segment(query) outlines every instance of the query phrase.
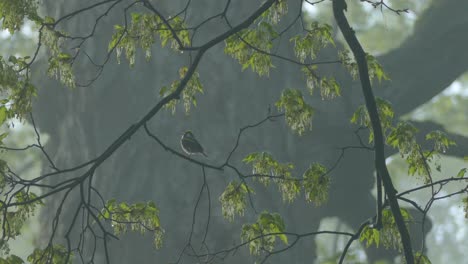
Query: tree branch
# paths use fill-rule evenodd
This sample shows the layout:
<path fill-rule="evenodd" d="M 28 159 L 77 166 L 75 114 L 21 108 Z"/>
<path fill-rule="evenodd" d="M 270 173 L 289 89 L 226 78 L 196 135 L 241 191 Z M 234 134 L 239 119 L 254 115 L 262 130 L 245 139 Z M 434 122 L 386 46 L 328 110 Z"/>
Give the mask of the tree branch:
<path fill-rule="evenodd" d="M 335 19 L 345 39 L 353 53 L 358 65 L 360 79 L 365 100 L 367 109 L 370 117 L 374 134 L 375 150 L 375 166 L 378 174 L 382 179 L 383 184 L 388 197 L 391 209 L 398 229 L 401 236 L 405 258 L 408 264 L 413 264 L 414 260 L 409 233 L 405 225 L 396 196 L 396 191 L 393 186 L 385 161 L 384 144 L 384 138 L 376 103 L 373 93 L 369 77 L 366 55 L 353 30 L 350 26 L 344 13 L 347 7 L 345 0 L 333 0 L 333 11 Z"/>

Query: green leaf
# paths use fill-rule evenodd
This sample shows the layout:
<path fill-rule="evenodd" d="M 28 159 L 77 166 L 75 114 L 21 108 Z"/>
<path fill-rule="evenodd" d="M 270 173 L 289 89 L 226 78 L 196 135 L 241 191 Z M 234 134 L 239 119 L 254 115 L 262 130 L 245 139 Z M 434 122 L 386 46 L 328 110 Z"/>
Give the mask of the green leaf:
<path fill-rule="evenodd" d="M 337 82 L 336 82 L 335 78 L 331 77 L 332 78 L 325 78 L 325 77 L 320 80 L 320 85 L 321 95 L 322 99 L 332 99 L 338 96 L 341 96 L 341 89 Z"/>
<path fill-rule="evenodd" d="M 279 214 L 275 213 L 271 213 L 264 211 L 260 215 L 255 223 L 251 224 L 244 224 L 242 228 L 241 238 L 244 242 L 248 241 L 250 252 L 253 255 L 259 255 L 262 249 L 269 251 L 273 250 L 275 245 L 276 237 L 278 237 L 284 244 L 288 245 L 288 240 L 286 235 L 284 234 L 285 230 L 285 225 L 283 220 Z"/>
<path fill-rule="evenodd" d="M 468 219 L 468 196 L 462 199 L 463 209 L 465 213 L 465 218 Z"/>
<path fill-rule="evenodd" d="M 288 5 L 287 0 L 278 0 L 268 9 L 262 14 L 262 18 L 266 18 L 271 24 L 277 24 L 280 20 L 280 18 L 286 14 L 288 10 Z"/>
<path fill-rule="evenodd" d="M 380 233 L 377 229 L 366 226 L 363 230 L 360 236 L 360 242 L 366 241 L 366 247 L 368 247 L 375 244 L 378 248 L 380 244 Z"/>
<path fill-rule="evenodd" d="M 2 124 L 6 121 L 7 117 L 7 113 L 8 111 L 5 106 L 0 106 L 0 124 Z"/>
<path fill-rule="evenodd" d="M 364 105 L 362 105 L 358 107 L 353 114 L 350 120 L 351 123 L 355 124 L 359 124 L 367 126 L 369 125 L 370 119 L 368 115 L 367 110 Z"/>
<path fill-rule="evenodd" d="M 162 98 L 163 97 L 165 96 L 168 89 L 168 87 L 167 86 L 163 86 L 160 90 L 159 94 Z"/>
<path fill-rule="evenodd" d="M 200 79 L 198 72 L 194 72 L 189 80 L 186 85 L 184 90 L 182 91 L 181 98 L 185 109 L 185 113 L 189 114 L 192 105 L 196 107 L 197 103 L 196 95 L 203 94 L 204 90 L 202 85 Z M 179 74 L 180 80 L 176 80 L 171 84 L 170 88 L 163 86 L 160 91 L 160 96 L 165 96 L 176 91 L 180 84 L 180 82 L 185 76 L 188 70 L 188 67 L 181 67 L 179 70 Z M 173 115 L 176 111 L 176 107 L 180 100 L 178 99 L 174 99 L 164 105 L 164 109 L 170 109 Z"/>
<path fill-rule="evenodd" d="M 142 16 L 142 14 L 138 13 L 131 13 L 131 17 L 133 21 L 134 22 L 138 21 Z"/>
<path fill-rule="evenodd" d="M 286 235 L 284 234 L 279 234 L 278 236 L 283 243 L 287 245 L 288 243 L 288 239 Z"/>
<path fill-rule="evenodd" d="M 332 35 L 332 27 L 326 24 L 322 25 L 316 22 L 310 24 L 306 34 L 303 36 L 298 35 L 291 38 L 289 42 L 294 42 L 294 51 L 296 56 L 302 64 L 309 56 L 312 60 L 316 59 L 318 52 L 329 44 L 335 45 Z"/>
<path fill-rule="evenodd" d="M 55 263 L 61 263 L 65 264 L 72 263 L 73 256 L 72 252 L 68 252 L 68 251 L 64 246 L 57 244 L 48 246 L 44 249 L 35 249 L 34 252 L 27 257 L 27 260 L 32 263 L 42 264 Z"/>
<path fill-rule="evenodd" d="M 11 55 L 11 57 L 10 55 L 8 61 L 14 64 L 16 64 L 18 62 L 18 58 L 17 60 L 16 56 Z"/>
<path fill-rule="evenodd" d="M 248 194 L 254 194 L 253 189 L 248 186 L 244 183 L 230 182 L 224 191 L 221 195 L 219 199 L 221 203 L 222 207 L 222 211 L 223 217 L 230 221 L 233 221 L 236 214 L 243 216 L 246 206 L 246 199 Z"/>
<path fill-rule="evenodd" d="M 0 259 L 0 264 L 23 264 L 24 262 L 21 258 L 15 255 L 11 255 L 6 258 L 7 259 L 1 258 Z"/>
<path fill-rule="evenodd" d="M 458 172 L 457 177 L 460 178 L 464 177 L 467 171 L 467 168 L 463 168 Z"/>
<path fill-rule="evenodd" d="M 426 135 L 426 140 L 430 140 L 434 141 L 434 149 L 435 151 L 445 153 L 448 149 L 450 146 L 454 146 L 456 145 L 455 141 L 452 140 L 448 138 L 447 134 L 441 131 L 436 130 L 431 132 Z"/>
<path fill-rule="evenodd" d="M 72 56 L 70 54 L 61 52 L 61 53 L 58 54 L 58 59 L 65 62 L 69 62 L 72 58 Z"/>
<path fill-rule="evenodd" d="M 285 114 L 285 118 L 287 123 L 292 130 L 302 136 L 306 129 L 312 130 L 312 118 L 314 113 L 314 109 L 309 105 L 305 101 L 300 91 L 295 89 L 285 89 L 282 93 L 280 98 L 275 104 L 280 111 L 284 110 Z"/>
<path fill-rule="evenodd" d="M 9 31 L 12 36 L 15 32 L 20 30 L 24 23 L 26 18 L 28 18 L 33 21 L 38 21 L 39 17 L 37 13 L 38 1 L 34 0 L 24 0 L 20 1 L 16 0 L 17 1 L 0 1 L 0 19 L 2 23 L 0 23 L 0 29 L 5 29 Z"/>
<path fill-rule="evenodd" d="M 56 56 L 49 57 L 49 66 L 47 72 L 49 76 L 55 78 L 68 87 L 73 88 L 76 86 L 75 77 L 72 69 L 71 60 L 71 56 L 65 53 L 61 53 Z"/>
<path fill-rule="evenodd" d="M 140 48 L 144 51 L 146 61 L 149 61 L 152 53 L 152 47 L 156 40 L 156 36 L 158 35 L 161 42 L 161 46 L 164 47 L 169 43 L 171 48 L 180 53 L 180 44 L 183 46 L 190 46 L 190 35 L 183 18 L 177 16 L 167 20 L 168 25 L 162 21 L 158 15 L 154 14 L 132 13 L 131 16 L 131 23 L 130 23 L 124 27 L 119 25 L 114 26 L 115 31 L 108 46 L 109 51 L 116 49 L 118 63 L 120 63 L 120 57 L 124 51 L 131 67 L 133 67 L 135 63 L 137 49 Z"/>
<path fill-rule="evenodd" d="M 99 218 L 110 221 L 115 235 L 119 235 L 125 233 L 130 229 L 132 231 L 137 231 L 142 234 L 148 231 L 153 232 L 154 238 L 154 244 L 156 248 L 160 248 L 162 245 L 162 238 L 164 231 L 160 225 L 159 211 L 154 202 L 150 201 L 145 203 L 141 202 L 133 204 L 129 204 L 125 202 L 117 203 L 115 199 L 107 201 L 105 206 L 101 211 Z"/>
<path fill-rule="evenodd" d="M 252 176 L 260 182 L 267 186 L 272 180 L 277 184 L 282 195 L 284 201 L 292 202 L 298 195 L 300 193 L 301 187 L 298 179 L 293 178 L 291 170 L 294 168 L 294 165 L 290 163 L 281 163 L 274 159 L 272 155 L 266 152 L 262 152 L 258 153 L 252 153 L 246 156 L 242 161 L 247 164 L 252 164 Z"/>
<path fill-rule="evenodd" d="M 341 50 L 343 51 L 339 51 L 338 56 L 341 62 L 350 73 L 353 79 L 356 80 L 359 74 L 358 71 L 358 67 L 356 62 L 350 57 L 350 53 L 349 50 Z"/>
<path fill-rule="evenodd" d="M 369 76 L 371 81 L 376 76 L 380 83 L 383 80 L 388 80 L 390 79 L 386 73 L 384 71 L 382 66 L 377 62 L 376 58 L 369 54 L 366 54 L 366 57 L 369 70 Z"/>
<path fill-rule="evenodd" d="M 420 264 L 432 264 L 432 263 L 428 257 L 420 252 L 416 252 L 414 255 L 415 263 Z"/>
<path fill-rule="evenodd" d="M 271 56 L 268 54 L 273 46 L 272 39 L 276 38 L 278 34 L 270 24 L 266 22 L 260 22 L 257 28 L 243 30 L 225 40 L 226 45 L 224 51 L 228 55 L 229 55 L 238 61 L 242 66 L 242 70 L 250 68 L 260 76 L 269 75 L 269 70 L 273 67 Z"/>
<path fill-rule="evenodd" d="M 250 153 L 252 154 L 248 154 L 243 160 L 243 162 L 248 164 L 249 163 L 253 162 L 259 154 L 260 153 Z"/>
<path fill-rule="evenodd" d="M 305 194 L 305 198 L 307 202 L 313 202 L 316 206 L 320 206 L 328 200 L 330 180 L 330 178 L 327 174 L 327 169 L 322 165 L 318 163 L 314 163 L 304 172 L 303 177 L 303 186 Z"/>
<path fill-rule="evenodd" d="M 55 23 L 55 19 L 53 17 L 47 16 L 44 18 L 44 23 L 47 24 L 53 24 Z"/>
<path fill-rule="evenodd" d="M 388 129 L 392 129 L 392 123 L 394 115 L 394 112 L 390 102 L 381 98 L 377 97 L 375 99 L 382 129 L 385 135 Z M 351 123 L 358 124 L 366 127 L 370 130 L 369 137 L 369 143 L 373 142 L 374 136 L 373 129 L 370 117 L 367 109 L 365 105 L 360 105 L 353 114 L 351 118 Z"/>
<path fill-rule="evenodd" d="M 383 227 L 381 231 L 381 235 L 380 239 L 383 245 L 387 248 L 392 248 L 400 250 L 402 249 L 401 239 L 400 234 L 393 215 L 390 209 L 384 209 L 382 212 L 382 219 Z M 408 210 L 400 207 L 400 211 L 403 217 L 403 221 L 404 221 L 406 225 L 413 220 Z"/>
<path fill-rule="evenodd" d="M 418 129 L 408 122 L 399 122 L 396 127 L 391 130 L 390 134 L 386 137 L 387 144 L 395 148 L 398 148 L 401 155 L 403 156 L 413 151 L 417 146 L 416 142 L 415 135 L 418 131 Z"/>

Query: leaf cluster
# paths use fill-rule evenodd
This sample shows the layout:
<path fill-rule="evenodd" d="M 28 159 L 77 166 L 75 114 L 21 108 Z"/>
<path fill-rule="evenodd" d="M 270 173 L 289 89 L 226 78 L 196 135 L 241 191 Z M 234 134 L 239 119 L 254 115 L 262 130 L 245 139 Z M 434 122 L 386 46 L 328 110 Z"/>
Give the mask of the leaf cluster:
<path fill-rule="evenodd" d="M 10 56 L 7 61 L 0 55 L 0 92 L 1 96 L 0 101 L 0 125 L 5 123 L 10 118 L 17 118 L 21 120 L 24 116 L 26 114 L 30 112 L 32 108 L 32 98 L 38 94 L 35 86 L 31 84 L 26 72 L 22 70 L 26 67 L 26 62 L 29 58 L 28 56 L 22 57 Z"/>
<path fill-rule="evenodd" d="M 237 34 L 230 37 L 225 41 L 226 45 L 224 51 L 228 55 L 229 55 L 238 61 L 242 66 L 242 70 L 250 68 L 260 76 L 269 75 L 269 70 L 273 67 L 272 58 L 268 53 L 270 52 L 273 46 L 273 39 L 280 36 L 269 22 L 261 21 L 256 28 L 244 29 Z"/>
<path fill-rule="evenodd" d="M 375 57 L 369 54 L 366 54 L 366 63 L 367 61 L 369 79 L 372 81 L 376 76 L 379 82 L 383 80 L 390 80 L 389 76 L 385 72 L 380 64 Z M 344 50 L 339 52 L 339 58 L 341 62 L 350 73 L 352 77 L 356 80 L 359 76 L 359 72 L 357 62 L 353 59 L 352 59 L 350 55 L 349 50 Z"/>
<path fill-rule="evenodd" d="M 159 210 L 153 202 L 129 204 L 125 202 L 118 203 L 115 199 L 107 201 L 99 216 L 99 219 L 111 221 L 110 222 L 116 236 L 120 235 L 127 232 L 129 227 L 131 231 L 137 231 L 143 234 L 149 231 L 154 233 L 154 246 L 159 249 L 162 245 L 162 239 L 164 231 L 160 225 Z"/>
<path fill-rule="evenodd" d="M 133 67 L 135 63 L 136 49 L 138 46 L 144 51 L 146 60 L 151 59 L 151 49 L 158 34 L 163 48 L 170 42 L 170 47 L 175 50 L 181 49 L 178 40 L 185 46 L 190 45 L 190 36 L 186 25 L 182 19 L 178 16 L 165 21 L 159 16 L 155 14 L 131 13 L 131 22 L 129 26 L 115 25 L 114 28 L 115 31 L 108 46 L 108 50 L 111 51 L 115 49 L 118 63 L 120 63 L 120 58 L 124 50 L 126 57 L 129 62 L 130 67 Z"/>
<path fill-rule="evenodd" d="M 196 72 L 192 74 L 190 79 L 187 83 L 184 90 L 182 92 L 182 101 L 185 109 L 185 113 L 188 114 L 190 111 L 192 105 L 196 107 L 197 103 L 196 94 L 203 94 L 203 87 L 199 78 L 199 74 Z M 176 91 L 180 84 L 180 80 L 184 78 L 187 72 L 188 68 L 187 67 L 183 67 L 179 69 L 179 75 L 180 79 L 173 82 L 170 87 L 164 86 L 161 89 L 159 93 L 162 98 Z M 166 109 L 170 109 L 173 115 L 175 113 L 177 104 L 181 100 L 177 99 L 173 99 L 163 106 Z"/>
<path fill-rule="evenodd" d="M 248 242 L 249 246 L 250 253 L 253 255 L 259 255 L 263 251 L 269 252 L 273 250 L 276 242 L 276 238 L 279 238 L 284 244 L 288 245 L 288 237 L 284 234 L 285 230 L 285 225 L 283 220 L 281 216 L 277 213 L 271 213 L 264 211 L 260 215 L 255 223 L 251 224 L 247 224 L 243 225 L 241 234 L 241 238 L 243 242 Z"/>
<path fill-rule="evenodd" d="M 37 13 L 38 4 L 38 0 L 17 0 L 13 1 L 9 0 L 0 0 L 0 21 L 2 21 L 0 28 L 6 29 L 12 34 L 20 30 L 26 18 L 33 21 L 38 21 L 40 19 Z"/>
<path fill-rule="evenodd" d="M 267 21 L 273 25 L 277 24 L 280 20 L 288 11 L 288 7 L 287 0 L 278 0 L 268 9 L 263 13 L 261 17 L 266 19 Z"/>
<path fill-rule="evenodd" d="M 258 152 L 247 155 L 243 160 L 243 162 L 252 166 L 252 177 L 266 186 L 273 182 L 278 188 L 282 195 L 283 201 L 293 202 L 304 188 L 306 202 L 311 202 L 318 206 L 320 206 L 328 200 L 328 195 L 330 180 L 327 169 L 323 165 L 316 163 L 312 164 L 304 173 L 301 179 L 292 176 L 293 164 L 289 163 L 280 163 L 270 154 L 266 152 Z M 242 183 L 234 182 L 230 182 L 222 194 L 219 199 L 221 203 L 223 216 L 230 221 L 233 221 L 236 214 L 243 216 L 246 208 L 247 200 L 249 195 L 254 194 L 254 190 L 243 181 Z M 243 176 L 243 180 L 248 176 Z"/>
<path fill-rule="evenodd" d="M 11 239 L 14 239 L 20 235 L 21 235 L 21 230 L 25 223 L 30 217 L 34 215 L 36 208 L 43 205 L 42 201 L 37 199 L 37 195 L 32 192 L 28 192 L 24 190 L 20 190 L 15 193 L 12 198 L 12 201 L 21 205 L 15 206 L 14 210 L 7 210 L 7 204 L 3 202 L 0 202 L 0 211 L 3 212 L 2 216 L 0 218 L 0 225 L 2 228 L 2 237 L 0 243 L 0 253 L 7 254 L 9 253 L 9 248 L 6 242 Z M 0 181 L 2 185 L 5 185 L 6 181 Z M 1 188 L 0 190 L 3 190 L 4 186 L 0 186 Z M 2 179 L 5 174 L 2 173 Z"/>
<path fill-rule="evenodd" d="M 304 181 L 303 182 L 303 189 L 304 187 L 306 201 L 312 202 L 317 206 L 321 205 L 328 200 L 329 188 L 330 182 L 330 178 L 327 173 L 327 169 L 322 165 L 318 163 L 314 163 L 304 172 L 303 177 Z"/>
<path fill-rule="evenodd" d="M 312 118 L 314 113 L 314 109 L 310 105 L 306 103 L 302 94 L 299 90 L 295 89 L 285 89 L 282 93 L 280 98 L 275 104 L 280 111 L 284 110 L 285 114 L 285 119 L 290 128 L 298 134 L 302 136 L 307 129 L 311 130 L 312 126 Z"/>
<path fill-rule="evenodd" d="M 381 243 L 385 248 L 392 248 L 401 251 L 402 247 L 400 235 L 394 218 L 392 213 L 390 209 L 384 209 L 382 212 L 382 224 L 383 226 L 381 230 L 367 226 L 362 230 L 360 237 L 360 241 L 362 242 L 366 241 L 366 246 L 374 245 L 377 247 L 379 247 Z M 411 221 L 412 217 L 406 209 L 400 208 L 401 213 L 406 224 Z"/>
<path fill-rule="evenodd" d="M 229 221 L 233 221 L 236 214 L 242 216 L 243 216 L 246 207 L 246 203 L 247 195 L 254 194 L 254 190 L 246 184 L 244 183 L 230 182 L 227 186 L 224 191 L 221 195 L 219 199 L 222 207 L 222 211 L 223 217 L 229 220 Z"/>
<path fill-rule="evenodd" d="M 73 258 L 73 254 L 70 252 L 63 246 L 59 244 L 50 245 L 43 249 L 36 249 L 26 258 L 29 263 L 45 264 L 54 263 L 67 264 L 72 263 L 71 259 Z M 0 257 L 0 264 L 24 264 L 25 262 L 19 257 L 15 255 L 10 255 L 5 258 Z"/>
<path fill-rule="evenodd" d="M 322 204 L 328 200 L 328 193 L 330 181 L 326 167 L 318 163 L 312 164 L 304 173 L 301 179 L 293 177 L 292 174 L 293 164 L 289 163 L 283 164 L 274 159 L 271 154 L 264 152 L 252 153 L 242 160 L 247 164 L 252 164 L 252 172 L 255 178 L 266 186 L 272 181 L 277 184 L 283 197 L 283 201 L 292 202 L 300 193 L 303 187 L 306 201 L 311 202 L 318 206 Z"/>
<path fill-rule="evenodd" d="M 324 24 L 322 25 L 317 22 L 312 22 L 309 29 L 307 31 L 303 36 L 299 35 L 292 37 L 289 41 L 294 43 L 294 51 L 296 56 L 302 64 L 308 57 L 312 60 L 316 59 L 318 52 L 329 44 L 335 45 L 332 35 L 332 29 L 330 25 Z"/>
<path fill-rule="evenodd" d="M 388 130 L 392 128 L 392 124 L 394 115 L 394 112 L 390 102 L 381 98 L 375 98 L 375 99 L 383 133 L 385 134 Z M 372 127 L 371 120 L 367 109 L 365 105 L 361 105 L 356 109 L 351 118 L 351 123 L 360 125 L 365 127 L 369 129 L 370 133 L 369 134 L 369 143 L 373 142 L 374 138 L 374 133 Z"/>
<path fill-rule="evenodd" d="M 416 175 L 423 176 L 424 183 L 428 183 L 430 179 L 431 170 L 428 164 L 441 154 L 446 152 L 449 147 L 456 145 L 454 141 L 448 138 L 447 134 L 441 131 L 433 131 L 428 133 L 425 137 L 426 140 L 433 141 L 433 148 L 429 150 L 424 150 L 416 141 L 417 128 L 409 122 L 405 121 L 401 121 L 394 125 L 393 124 L 394 112 L 391 103 L 381 98 L 376 98 L 376 103 L 381 125 L 385 138 L 385 143 L 390 146 L 399 150 L 401 157 L 405 159 L 408 165 L 408 175 Z M 356 109 L 351 118 L 351 123 L 358 124 L 369 129 L 369 143 L 374 142 L 374 135 L 369 114 L 366 106 L 362 105 Z M 441 168 L 439 164 L 436 168 L 440 171 Z"/>

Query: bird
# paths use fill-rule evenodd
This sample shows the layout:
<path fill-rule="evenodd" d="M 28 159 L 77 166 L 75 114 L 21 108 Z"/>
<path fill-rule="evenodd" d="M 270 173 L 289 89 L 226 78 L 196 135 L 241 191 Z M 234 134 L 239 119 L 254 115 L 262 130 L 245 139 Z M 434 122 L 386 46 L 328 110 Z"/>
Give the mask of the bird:
<path fill-rule="evenodd" d="M 180 141 L 181 145 L 181 146 L 184 152 L 190 155 L 197 154 L 201 154 L 206 157 L 208 157 L 205 153 L 202 146 L 201 145 L 195 138 L 193 134 L 190 130 L 187 130 L 182 136 Z"/>

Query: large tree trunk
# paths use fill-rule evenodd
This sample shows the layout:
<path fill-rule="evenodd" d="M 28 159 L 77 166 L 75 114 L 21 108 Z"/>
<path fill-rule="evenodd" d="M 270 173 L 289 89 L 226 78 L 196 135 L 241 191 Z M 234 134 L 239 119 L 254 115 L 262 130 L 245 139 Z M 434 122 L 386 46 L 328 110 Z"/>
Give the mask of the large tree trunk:
<path fill-rule="evenodd" d="M 158 90 L 178 78 L 178 68 L 189 63 L 185 54 L 178 55 L 156 45 L 152 59 L 147 64 L 140 55 L 135 67 L 130 70 L 125 60 L 119 66 L 113 57 L 106 65 L 102 75 L 90 86 L 71 91 L 46 78 L 37 80 L 41 89 L 35 107 L 37 122 L 43 132 L 50 134 L 51 140 L 47 148 L 60 169 L 74 166 L 97 156 L 127 129 L 159 101 Z M 160 263 L 174 262 L 186 244 L 192 223 L 192 216 L 196 199 L 203 182 L 202 168 L 169 154 L 141 130 L 97 170 L 93 183 L 105 199 L 115 198 L 130 202 L 154 200 L 160 209 L 162 225 L 166 231 L 163 250 L 153 250 L 150 236 L 126 235 L 119 241 L 110 241 L 112 263 L 146 263 L 157 259 Z M 218 45 L 208 52 L 202 60 L 198 70 L 206 93 L 198 98 L 198 106 L 187 117 L 179 107 L 174 117 L 168 112 L 160 112 L 149 123 L 149 128 L 171 147 L 178 149 L 180 135 L 187 129 L 192 130 L 205 147 L 209 157 L 208 162 L 218 165 L 223 162 L 234 145 L 239 128 L 263 119 L 284 88 L 302 88 L 306 86 L 299 67 L 277 60 L 269 78 L 259 78 L 248 70 L 243 72 L 237 62 L 223 54 L 224 45 Z M 466 9 L 468 3 L 453 0 L 443 4 L 446 9 L 430 9 L 429 17 L 423 17 L 413 36 L 399 48 L 382 57 L 381 61 L 393 79 L 381 93 L 392 101 L 398 113 L 406 113 L 434 96 L 467 68 L 459 47 L 466 46 L 467 39 L 444 41 L 447 36 L 464 36 L 456 31 L 468 25 L 463 13 L 457 23 L 429 23 L 431 17 L 438 15 L 440 21 L 452 21 L 444 18 Z M 330 102 L 321 100 L 318 93 L 308 100 L 317 109 L 313 131 L 302 137 L 294 135 L 281 119 L 246 131 L 232 160 L 246 173 L 250 170 L 240 162 L 246 154 L 256 151 L 269 151 L 282 162 L 294 162 L 298 178 L 312 162 L 319 162 L 331 167 L 341 153 L 340 147 L 360 144 L 348 120 L 356 106 L 362 102 L 360 87 L 337 65 L 324 67 L 323 73 L 338 76 L 344 96 Z M 354 228 L 374 214 L 374 200 L 370 193 L 374 183 L 373 170 L 373 153 L 361 150 L 348 150 L 333 173 L 329 202 L 319 209 L 301 199 L 290 205 L 282 203 L 278 190 L 255 185 L 254 203 L 257 211 L 269 210 L 279 212 L 284 216 L 288 231 L 301 233 L 315 231 L 324 216 L 338 216 Z M 207 243 L 212 252 L 229 247 L 239 239 L 241 224 L 254 221 L 255 215 L 250 207 L 245 217 L 238 217 L 233 224 L 223 219 L 218 198 L 229 181 L 237 179 L 235 173 L 226 169 L 222 172 L 208 169 L 206 177 L 211 191 L 211 218 Z M 114 24 L 123 24 L 123 5 L 119 5 L 98 27 L 98 33 L 81 48 L 98 61 L 103 59 Z M 291 249 L 271 259 L 272 263 L 303 263 L 314 258 L 313 237 L 306 237 Z M 224 8 L 222 1 L 193 1 L 188 18 L 189 25 L 218 12 Z M 65 29 L 75 35 L 86 35 L 103 9 L 70 20 Z M 233 9 L 228 13 L 234 24 L 251 13 L 261 1 L 245 1 L 231 4 Z M 58 10 L 52 16 L 58 17 L 84 6 L 84 1 L 48 1 L 46 10 Z M 198 211 L 193 242 L 201 240 L 207 215 L 207 198 L 205 193 Z M 84 56 L 75 66 L 79 80 L 91 79 L 97 71 Z M 195 41 L 202 43 L 226 29 L 216 21 L 200 34 Z M 184 7 L 185 1 L 153 1 L 168 15 Z M 245 263 L 249 251 L 245 248 L 226 259 L 226 263 Z M 59 235 L 68 228 L 67 217 L 77 206 L 67 206 L 64 210 Z M 291 3 L 287 20 L 292 20 L 298 11 L 297 3 Z M 428 45 L 427 31 L 440 33 L 432 37 L 429 51 L 417 48 Z M 332 51 L 321 59 L 337 58 Z M 55 211 L 50 209 L 46 214 L 51 218 Z M 445 57 L 457 59 L 450 63 Z M 288 39 L 284 38 L 281 43 L 288 44 Z M 283 47 L 283 53 L 291 53 Z M 434 61 L 431 68 L 428 60 Z M 292 33 L 299 30 L 292 27 Z"/>

